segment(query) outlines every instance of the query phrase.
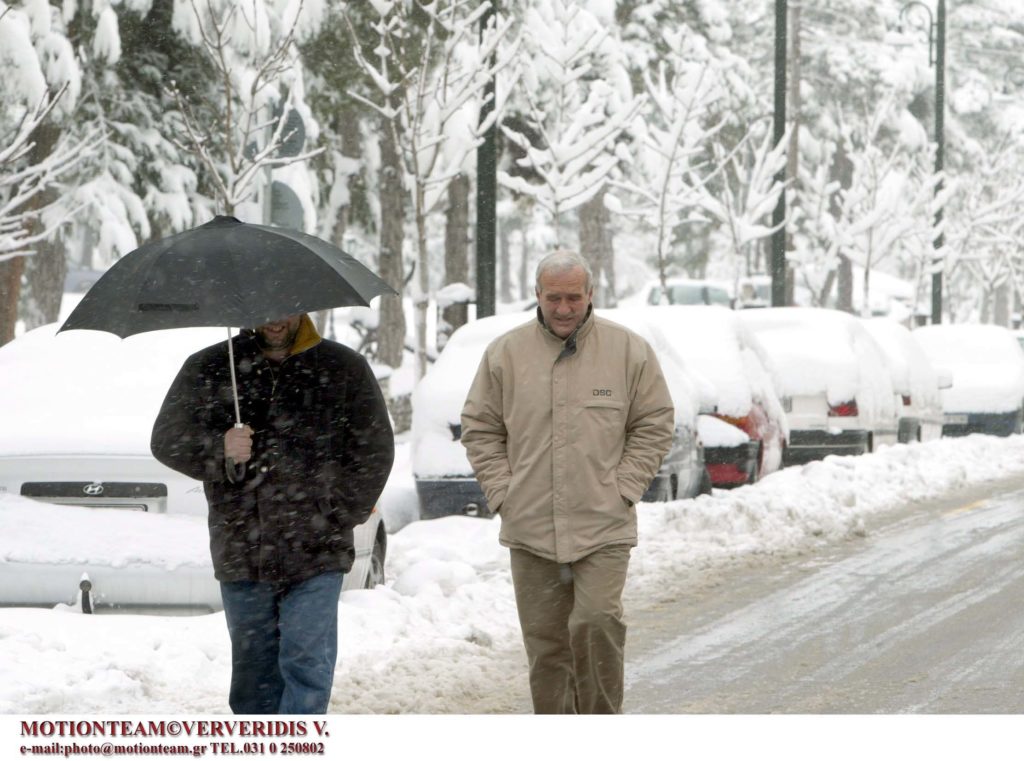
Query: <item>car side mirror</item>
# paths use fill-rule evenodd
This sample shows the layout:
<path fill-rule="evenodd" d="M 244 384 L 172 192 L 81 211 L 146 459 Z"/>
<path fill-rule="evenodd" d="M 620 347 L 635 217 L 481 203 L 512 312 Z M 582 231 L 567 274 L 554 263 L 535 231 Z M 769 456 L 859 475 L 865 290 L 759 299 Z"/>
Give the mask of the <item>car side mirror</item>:
<path fill-rule="evenodd" d="M 953 386 L 953 374 L 948 368 L 937 368 L 938 382 L 938 388 L 942 390 L 948 389 Z"/>

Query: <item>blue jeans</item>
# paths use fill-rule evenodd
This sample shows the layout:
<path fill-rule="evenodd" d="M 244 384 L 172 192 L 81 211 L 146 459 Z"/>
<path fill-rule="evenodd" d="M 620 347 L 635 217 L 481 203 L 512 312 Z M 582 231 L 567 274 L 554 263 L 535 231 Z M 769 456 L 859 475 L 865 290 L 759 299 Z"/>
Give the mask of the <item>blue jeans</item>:
<path fill-rule="evenodd" d="M 245 581 L 220 583 L 228 631 L 232 645 L 232 672 L 229 703 L 234 714 L 325 714 L 328 707 L 337 655 L 337 615 L 343 572 L 327 572 L 297 583 L 283 584 Z"/>

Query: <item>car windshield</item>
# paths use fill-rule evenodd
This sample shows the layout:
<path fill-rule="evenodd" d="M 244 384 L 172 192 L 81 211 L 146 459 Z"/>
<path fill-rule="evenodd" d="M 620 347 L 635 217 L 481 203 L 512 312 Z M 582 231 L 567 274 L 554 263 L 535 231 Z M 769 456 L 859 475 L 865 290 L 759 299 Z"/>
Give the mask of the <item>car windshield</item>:
<path fill-rule="evenodd" d="M 697 283 L 676 283 L 668 285 L 668 303 L 674 305 L 718 304 L 728 306 L 730 302 L 728 292 L 723 288 Z M 651 291 L 648 302 L 653 305 L 660 304 L 662 295 L 661 289 L 656 288 Z"/>

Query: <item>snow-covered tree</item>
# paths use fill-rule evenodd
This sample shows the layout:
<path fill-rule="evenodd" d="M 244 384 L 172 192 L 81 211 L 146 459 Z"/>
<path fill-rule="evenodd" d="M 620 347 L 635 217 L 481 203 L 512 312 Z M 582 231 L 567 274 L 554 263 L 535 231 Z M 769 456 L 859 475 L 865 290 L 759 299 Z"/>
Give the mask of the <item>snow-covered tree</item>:
<path fill-rule="evenodd" d="M 838 115 L 838 130 L 842 153 L 848 162 L 846 183 L 826 179 L 827 169 L 819 169 L 817 179 L 806 184 L 806 206 L 818 212 L 812 224 L 820 236 L 803 264 L 830 270 L 836 267 L 840 254 L 863 269 L 861 308 L 869 309 L 870 276 L 873 269 L 897 253 L 905 253 L 907 262 L 919 257 L 923 242 L 933 238 L 934 200 L 938 178 L 930 169 L 931 154 L 927 149 L 927 140 L 919 124 L 898 104 L 894 94 L 889 95 L 864 119 L 852 125 Z"/>
<path fill-rule="evenodd" d="M 466 161 L 502 112 L 496 107 L 482 122 L 479 118 L 488 83 L 511 66 L 519 42 L 510 39 L 511 20 L 497 14 L 483 35 L 479 30 L 481 19 L 491 10 L 490 3 L 477 0 L 439 0 L 426 5 L 382 1 L 374 4 L 379 17 L 372 25 L 377 37 L 367 51 L 352 22 L 349 27 L 357 61 L 378 89 L 372 98 L 355 91 L 350 94 L 381 115 L 400 154 L 411 199 L 416 233 L 418 292 L 415 299 L 416 377 L 422 377 L 427 367 L 427 314 L 432 263 L 427 237 L 428 218 L 442 203 L 451 180 L 465 170 Z"/>
<path fill-rule="evenodd" d="M 1017 169 L 1024 154 L 1024 146 L 1011 135 L 1004 135 L 1004 139 L 978 161 L 976 171 L 960 184 L 950 203 L 946 242 L 949 253 L 947 271 L 952 278 L 965 278 L 972 282 L 965 290 L 973 296 L 977 293 L 976 285 L 981 287 L 980 316 L 983 322 L 994 318 L 992 306 L 997 301 L 997 293 L 1008 284 L 1019 297 L 1024 296 L 1024 258 L 1020 253 L 1024 248 L 1024 183 Z M 960 305 L 950 304 L 950 312 L 956 314 Z"/>
<path fill-rule="evenodd" d="M 66 139 L 52 152 L 36 161 L 30 160 L 34 146 L 33 135 L 44 123 L 67 89 L 63 87 L 55 93 L 45 89 L 35 104 L 6 112 L 0 116 L 10 117 L 15 110 L 15 119 L 3 118 L 0 122 L 0 262 L 34 254 L 31 247 L 53 235 L 61 220 L 54 224 L 34 224 L 42 219 L 44 210 L 31 203 L 80 162 L 83 156 L 79 146 Z M 4 39 L 0 25 L 0 43 Z"/>
<path fill-rule="evenodd" d="M 514 171 L 499 171 L 498 182 L 516 193 L 529 197 L 550 215 L 558 241 L 564 244 L 564 215 L 588 201 L 604 188 L 611 173 L 623 158 L 629 158 L 623 136 L 641 108 L 642 98 L 633 95 L 631 83 L 613 36 L 583 5 L 562 0 L 532 3 L 525 11 L 522 56 L 524 77 L 515 97 L 525 123 L 521 129 L 505 122 L 501 129 L 521 153 Z"/>
<path fill-rule="evenodd" d="M 174 86 L 174 92 L 180 111 L 180 127 L 187 139 L 183 141 L 201 160 L 213 185 L 219 212 L 235 215 L 237 208 L 252 201 L 257 191 L 261 191 L 262 215 L 250 205 L 248 214 L 269 223 L 269 193 L 273 169 L 302 162 L 320 153 L 322 148 L 308 150 L 288 143 L 302 134 L 315 136 L 315 126 L 304 100 L 303 72 L 295 40 L 296 30 L 302 20 L 303 4 L 289 5 L 279 15 L 275 5 L 259 0 L 192 0 L 175 6 L 174 25 L 186 40 L 202 49 L 215 74 L 217 89 L 215 98 L 211 93 L 189 94 Z M 302 227 L 311 226 L 314 220 L 307 219 Z M 305 207 L 311 206 L 307 193 Z"/>
<path fill-rule="evenodd" d="M 723 166 L 721 182 L 702 182 L 695 174 L 691 184 L 699 190 L 698 201 L 701 211 L 718 224 L 732 258 L 730 269 L 736 291 L 741 277 L 753 273 L 754 243 L 772 235 L 776 228 L 771 225 L 771 218 L 784 184 L 778 180 L 778 173 L 784 169 L 787 159 L 788 133 L 775 145 L 769 122 L 763 121 L 752 125 L 736 147 L 731 149 L 721 142 L 713 142 L 711 148 L 714 164 Z"/>
<path fill-rule="evenodd" d="M 68 128 L 81 91 L 81 71 L 63 21 L 46 2 L 32 2 L 14 8 L 0 1 L 0 72 L 5 84 L 0 93 L 0 344 L 12 339 L 18 318 L 26 260 L 51 247 L 57 229 L 76 208 L 60 203 L 62 194 L 55 191 L 59 182 L 70 179 L 101 141 L 102 135 L 86 130 L 77 132 Z M 60 284 L 63 279 L 63 257 L 57 270 L 56 304 L 59 308 Z M 49 319 L 56 318 L 56 308 L 50 310 Z"/>
<path fill-rule="evenodd" d="M 671 52 L 654 70 L 646 69 L 640 73 L 647 99 L 636 128 L 635 158 L 625 179 L 611 183 L 629 199 L 620 209 L 623 213 L 640 218 L 654 234 L 657 270 L 664 289 L 677 229 L 692 218 L 702 218 L 699 206 L 701 187 L 721 171 L 722 165 L 708 162 L 712 144 L 724 123 L 717 115 L 715 107 L 724 97 L 718 68 L 703 38 L 683 29 L 663 32 Z"/>

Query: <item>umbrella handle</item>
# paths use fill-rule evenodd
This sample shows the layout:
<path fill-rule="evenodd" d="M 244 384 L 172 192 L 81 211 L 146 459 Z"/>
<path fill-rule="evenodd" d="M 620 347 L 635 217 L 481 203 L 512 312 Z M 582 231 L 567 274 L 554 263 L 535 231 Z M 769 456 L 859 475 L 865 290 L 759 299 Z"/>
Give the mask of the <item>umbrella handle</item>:
<path fill-rule="evenodd" d="M 229 365 L 232 385 L 233 397 L 236 420 L 234 428 L 240 428 L 244 426 L 241 422 L 240 409 L 237 385 L 234 356 L 233 345 L 231 338 L 231 328 L 227 327 L 228 335 Z"/>
<path fill-rule="evenodd" d="M 231 338 L 231 330 L 228 326 L 228 339 L 229 363 L 236 421 L 233 427 L 237 429 L 245 428 L 241 420 L 235 368 L 233 345 Z M 234 481 L 241 481 L 244 477 L 246 468 L 245 463 L 237 463 L 229 459 L 228 466 L 231 470 L 231 475 Z"/>
<path fill-rule="evenodd" d="M 236 463 L 231 459 L 229 457 L 226 464 L 230 471 L 230 480 L 236 483 L 241 481 L 245 478 L 246 467 L 245 463 Z"/>
<path fill-rule="evenodd" d="M 231 480 L 236 483 L 243 480 L 246 472 L 246 463 L 238 463 L 228 457 L 226 464 L 230 471 Z M 239 429 L 244 428 L 244 425 L 240 423 L 235 423 L 233 426 L 234 429 Z"/>

